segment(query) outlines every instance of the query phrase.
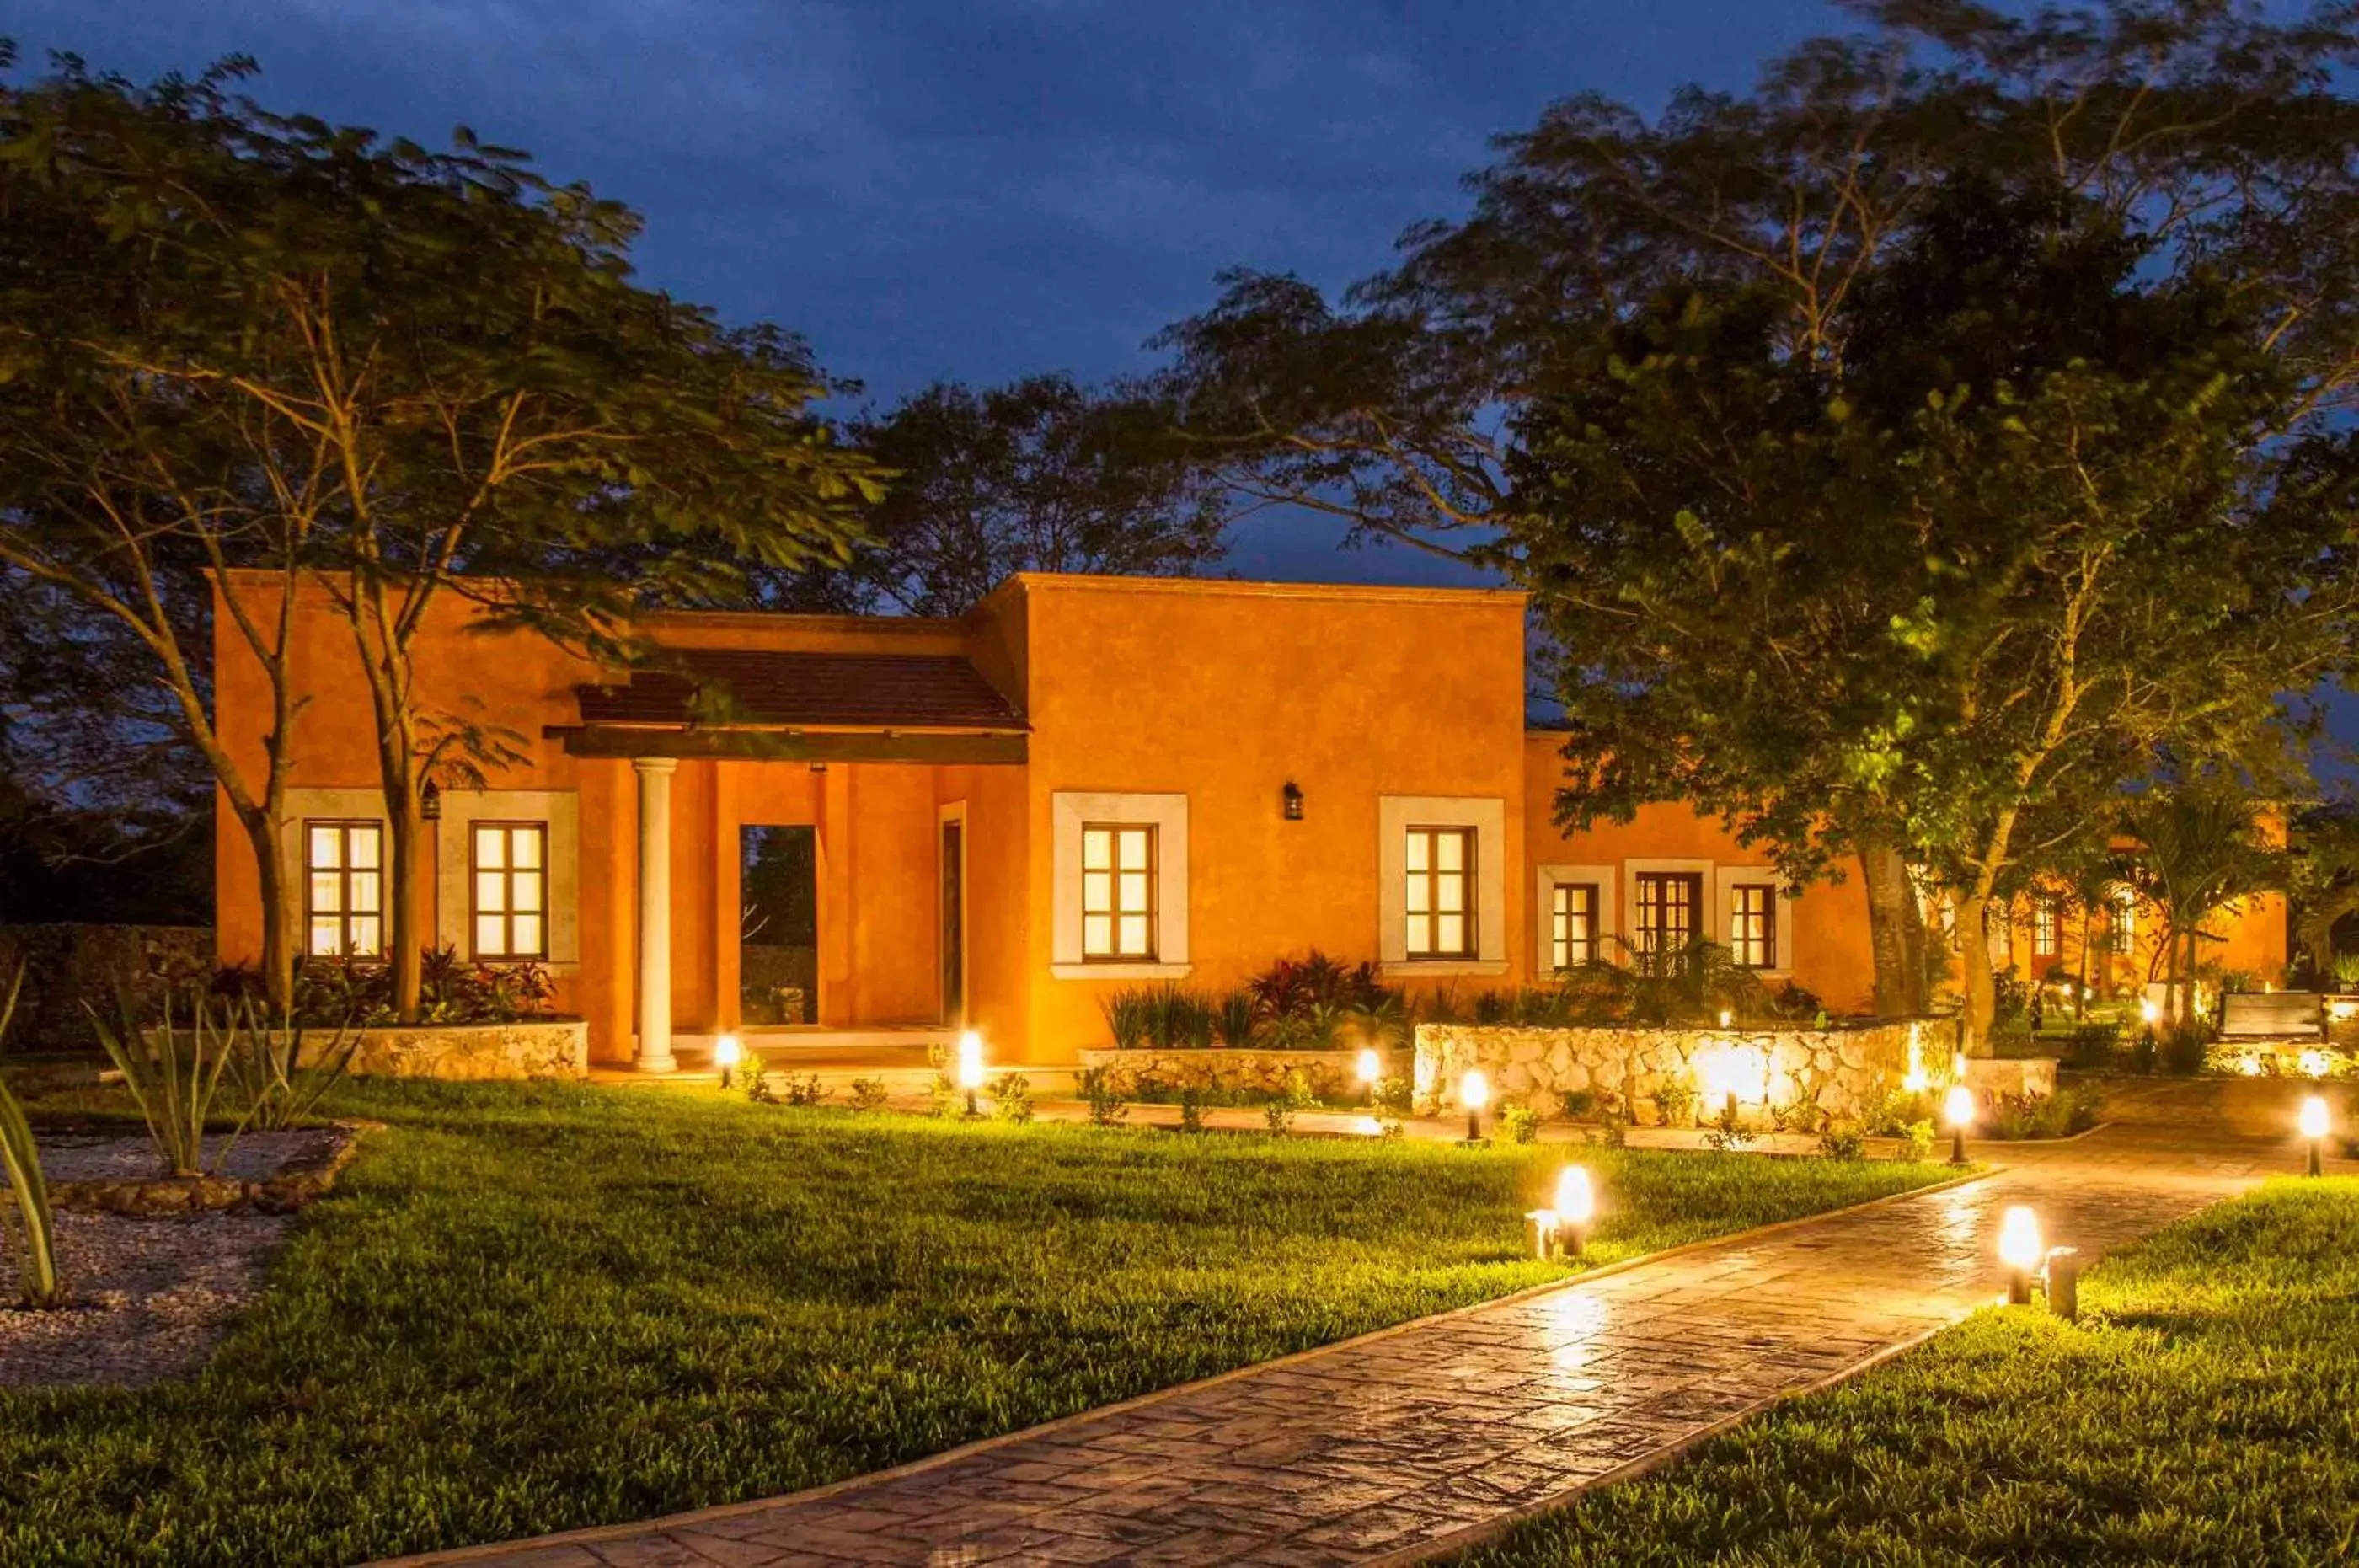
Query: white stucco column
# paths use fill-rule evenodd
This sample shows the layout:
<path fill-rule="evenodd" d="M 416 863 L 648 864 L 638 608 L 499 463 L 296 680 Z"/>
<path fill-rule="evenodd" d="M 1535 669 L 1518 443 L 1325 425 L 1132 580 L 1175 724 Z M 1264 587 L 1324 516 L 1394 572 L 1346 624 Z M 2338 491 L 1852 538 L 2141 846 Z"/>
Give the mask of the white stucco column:
<path fill-rule="evenodd" d="M 670 936 L 671 914 L 670 862 L 670 793 L 676 759 L 665 757 L 634 758 L 638 788 L 638 842 L 637 863 L 638 932 L 637 1068 L 648 1073 L 669 1073 L 675 1068 L 672 1046 Z"/>

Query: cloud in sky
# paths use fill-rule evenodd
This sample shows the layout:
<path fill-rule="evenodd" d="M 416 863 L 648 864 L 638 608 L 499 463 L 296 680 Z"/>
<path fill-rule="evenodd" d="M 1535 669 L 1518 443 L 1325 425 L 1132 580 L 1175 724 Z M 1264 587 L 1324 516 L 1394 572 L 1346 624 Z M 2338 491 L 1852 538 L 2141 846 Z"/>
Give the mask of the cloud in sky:
<path fill-rule="evenodd" d="M 1824 0 L 1490 0 L 1479 5 L 1418 0 L 15 0 L 3 22 L 33 66 L 51 49 L 140 78 L 248 52 L 264 67 L 254 92 L 266 103 L 438 143 L 462 122 L 489 140 L 528 148 L 552 177 L 583 180 L 646 213 L 642 277 L 739 321 L 767 318 L 806 333 L 824 365 L 887 401 L 938 377 L 989 382 L 1050 368 L 1095 378 L 1145 368 L 1147 336 L 1210 299 L 1213 272 L 1235 265 L 1294 271 L 1332 288 L 1382 267 L 1408 223 L 1460 211 L 1459 178 L 1484 160 L 1489 136 L 1527 125 L 1551 99 L 1595 88 L 1652 108 L 1678 83 L 1748 84 L 1760 60 L 1843 20 Z M 1284 573 L 1430 578 L 1431 568 L 1397 550 L 1335 559 L 1331 530 L 1296 519 L 1246 530 L 1241 565 Z"/>

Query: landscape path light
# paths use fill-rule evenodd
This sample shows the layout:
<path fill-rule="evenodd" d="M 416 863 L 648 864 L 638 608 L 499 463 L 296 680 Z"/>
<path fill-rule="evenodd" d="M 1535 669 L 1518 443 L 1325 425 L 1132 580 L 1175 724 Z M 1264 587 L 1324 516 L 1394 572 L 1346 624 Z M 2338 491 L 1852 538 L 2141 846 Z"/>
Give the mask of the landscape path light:
<path fill-rule="evenodd" d="M 723 1033 L 716 1040 L 713 1051 L 713 1061 L 719 1072 L 719 1085 L 724 1089 L 731 1087 L 734 1071 L 742 1060 L 742 1043 L 734 1033 Z"/>
<path fill-rule="evenodd" d="M 1364 1105 L 1373 1105 L 1373 1094 L 1381 1072 L 1381 1058 L 1375 1048 L 1364 1048 L 1359 1051 L 1356 1062 L 1356 1075 L 1362 1086 Z"/>
<path fill-rule="evenodd" d="M 1567 1252 L 1576 1259 L 1582 1256 L 1595 1211 L 1595 1195 L 1593 1179 L 1586 1166 L 1568 1165 L 1560 1174 L 1556 1187 L 1555 1203 L 1562 1243 Z"/>
<path fill-rule="evenodd" d="M 2012 1205 L 2005 1211 L 1998 1240 L 1999 1256 L 2008 1271 L 2008 1301 L 2018 1306 L 2030 1303 L 2033 1278 L 2043 1260 L 2045 1254 L 2038 1221 L 2033 1210 L 2026 1205 Z"/>
<path fill-rule="evenodd" d="M 1945 1116 L 1951 1129 L 1952 1146 L 1950 1163 L 1958 1166 L 1966 1165 L 1965 1131 L 1974 1118 L 1975 1105 L 1973 1092 L 1960 1082 L 1949 1089 L 1945 1102 Z"/>
<path fill-rule="evenodd" d="M 984 1064 L 982 1041 L 978 1031 L 968 1029 L 961 1033 L 958 1044 L 958 1086 L 964 1092 L 966 1117 L 980 1116 L 976 1095 L 984 1082 Z"/>
<path fill-rule="evenodd" d="M 1488 1103 L 1490 1089 L 1486 1075 L 1477 1067 L 1467 1071 L 1461 1082 L 1459 1097 L 1467 1116 L 1466 1142 L 1482 1142 L 1481 1114 Z"/>
<path fill-rule="evenodd" d="M 2322 1096 L 2312 1094 L 2302 1099 L 2299 1114 L 2299 1133 L 2307 1142 L 2307 1174 L 2314 1178 L 2323 1175 L 2322 1143 L 2330 1129 L 2330 1117 L 2328 1105 Z"/>

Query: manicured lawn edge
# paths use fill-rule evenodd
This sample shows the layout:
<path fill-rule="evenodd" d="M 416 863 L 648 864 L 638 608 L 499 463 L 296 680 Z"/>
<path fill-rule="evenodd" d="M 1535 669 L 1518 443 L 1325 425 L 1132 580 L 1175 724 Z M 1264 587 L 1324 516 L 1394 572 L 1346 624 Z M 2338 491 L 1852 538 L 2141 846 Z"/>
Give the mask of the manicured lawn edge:
<path fill-rule="evenodd" d="M 803 1490 L 631 1521 L 379 1560 L 378 1568 L 423 1568 L 503 1556 L 527 1544 L 536 1547 L 606 1541 L 642 1535 L 651 1528 L 687 1528 L 760 1511 L 790 1499 L 799 1504 L 820 1500 L 864 1486 L 912 1476 L 1009 1445 L 1036 1440 L 1074 1426 L 1350 1348 L 1364 1346 L 1435 1324 L 1587 1284 L 1638 1267 L 1772 1235 L 1955 1189 L 1999 1174 L 2000 1167 L 1978 1167 L 1945 1180 L 1835 1208 L 1630 1257 L 1568 1277 L 1187 1382 L 957 1446 L 903 1464 Z M 1680 1442 L 1568 1491 L 1416 1548 L 1367 1560 L 1374 1564 L 1416 1562 L 1480 1543 L 1532 1517 L 1559 1508 L 1580 1493 L 1654 1469 L 1772 1405 L 1822 1389 L 1916 1346 L 1951 1325 L 1944 1324 L 1908 1339 L 1810 1386 L 1765 1399 Z"/>

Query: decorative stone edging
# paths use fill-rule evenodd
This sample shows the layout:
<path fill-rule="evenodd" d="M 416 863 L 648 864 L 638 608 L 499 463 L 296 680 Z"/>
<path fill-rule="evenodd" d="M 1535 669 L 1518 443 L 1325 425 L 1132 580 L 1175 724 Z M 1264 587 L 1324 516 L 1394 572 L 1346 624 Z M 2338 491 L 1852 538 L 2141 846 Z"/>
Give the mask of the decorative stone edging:
<path fill-rule="evenodd" d="M 47 1190 L 53 1206 L 134 1216 L 155 1216 L 250 1208 L 265 1214 L 290 1214 L 325 1195 L 357 1152 L 360 1134 L 382 1124 L 341 1120 L 332 1125 L 344 1135 L 321 1151 L 299 1155 L 271 1177 L 253 1180 L 206 1174 L 186 1177 L 111 1178 L 52 1182 Z"/>

